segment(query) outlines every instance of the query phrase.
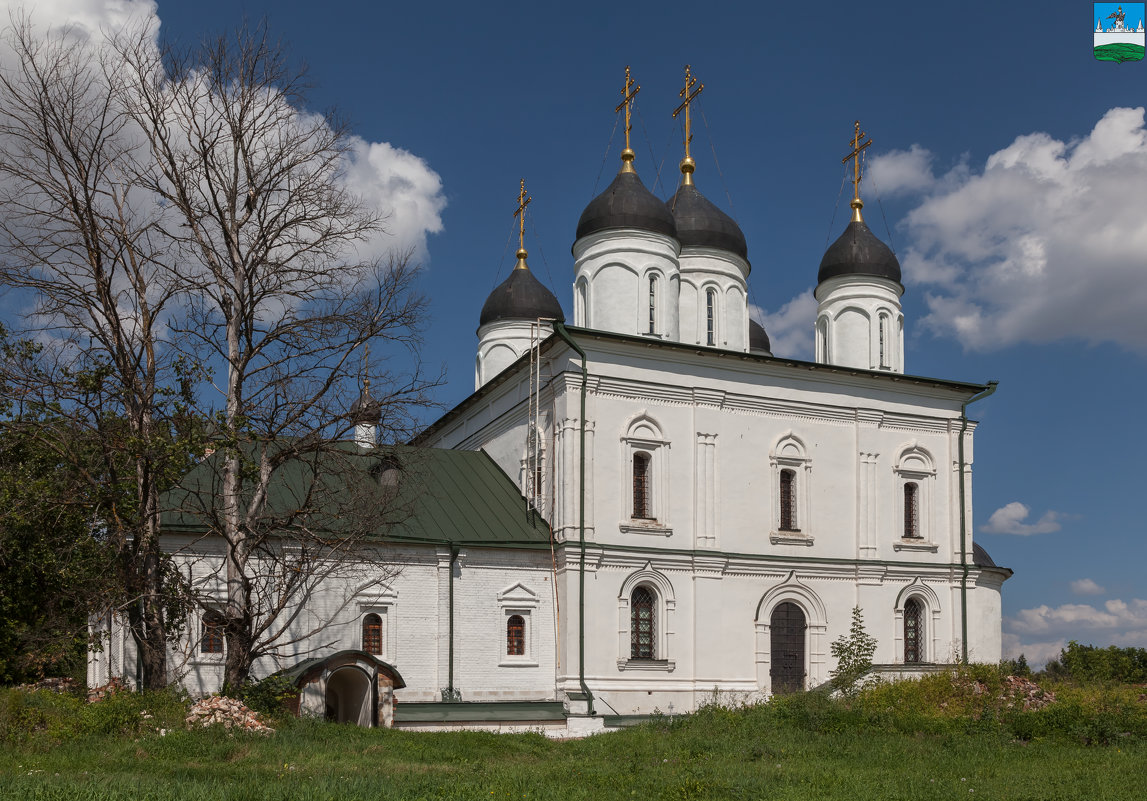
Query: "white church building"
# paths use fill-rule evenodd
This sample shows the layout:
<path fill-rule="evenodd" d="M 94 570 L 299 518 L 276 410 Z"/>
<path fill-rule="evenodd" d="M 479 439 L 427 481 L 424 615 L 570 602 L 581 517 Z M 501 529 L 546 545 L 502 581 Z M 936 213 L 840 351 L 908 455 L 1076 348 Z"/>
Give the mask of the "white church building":
<path fill-rule="evenodd" d="M 818 265 L 815 361 L 773 357 L 765 330 L 748 316 L 749 249 L 739 226 L 700 193 L 687 153 L 678 190 L 666 203 L 644 188 L 627 142 L 618 174 L 581 214 L 573 244 L 572 299 L 566 307 L 530 273 L 526 251 L 480 309 L 474 393 L 420 433 L 412 448 L 430 453 L 436 482 L 410 532 L 387 536 L 404 564 L 393 580 L 336 606 L 327 643 L 258 664 L 256 677 L 282 670 L 303 677 L 301 709 L 366 724 L 391 722 L 389 696 L 397 698 L 397 725 L 530 723 L 581 732 L 657 711 L 690 711 L 717 693 L 744 699 L 817 686 L 831 678 L 830 643 L 848 632 L 855 606 L 878 643 L 874 661 L 887 673 L 907 675 L 957 661 L 996 662 L 1001 658 L 1001 586 L 1011 574 L 972 541 L 973 422 L 967 408 L 995 386 L 912 375 L 904 361 L 901 265 L 863 221 L 861 199 L 854 195 L 852 219 Z M 194 693 L 217 691 L 222 680 L 222 648 L 202 621 L 191 627 L 178 679 Z M 101 624 L 110 645 L 91 657 L 90 683 L 131 672 L 132 646 L 114 622 Z M 194 555 L 210 580 L 211 539 L 173 526 L 166 536 L 176 554 Z"/>

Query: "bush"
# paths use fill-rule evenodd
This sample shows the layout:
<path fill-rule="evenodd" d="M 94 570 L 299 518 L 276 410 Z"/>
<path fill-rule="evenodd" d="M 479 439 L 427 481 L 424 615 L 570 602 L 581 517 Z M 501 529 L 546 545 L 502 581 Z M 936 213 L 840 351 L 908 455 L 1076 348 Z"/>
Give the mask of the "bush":
<path fill-rule="evenodd" d="M 299 691 L 289 679 L 281 675 L 275 674 L 255 683 L 246 685 L 238 695 L 239 699 L 249 708 L 258 713 L 268 715 L 280 715 L 286 711 L 298 697 Z"/>

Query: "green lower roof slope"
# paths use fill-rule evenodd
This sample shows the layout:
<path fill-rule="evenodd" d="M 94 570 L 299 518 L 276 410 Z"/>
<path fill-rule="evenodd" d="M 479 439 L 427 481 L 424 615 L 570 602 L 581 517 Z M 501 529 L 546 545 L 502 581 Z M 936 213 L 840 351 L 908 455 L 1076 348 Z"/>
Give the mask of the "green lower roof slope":
<path fill-rule="evenodd" d="M 549 547 L 549 524 L 531 508 L 509 476 L 483 451 L 462 451 L 403 446 L 362 449 L 345 442 L 332 446 L 293 455 L 276 468 L 268 485 L 265 525 L 285 532 L 297 526 L 335 536 L 351 527 L 381 541 L 533 548 Z M 174 488 L 163 495 L 161 526 L 165 532 L 209 533 L 220 530 L 222 454 L 207 456 Z M 245 465 L 255 466 L 263 449 L 257 444 L 243 447 Z"/>

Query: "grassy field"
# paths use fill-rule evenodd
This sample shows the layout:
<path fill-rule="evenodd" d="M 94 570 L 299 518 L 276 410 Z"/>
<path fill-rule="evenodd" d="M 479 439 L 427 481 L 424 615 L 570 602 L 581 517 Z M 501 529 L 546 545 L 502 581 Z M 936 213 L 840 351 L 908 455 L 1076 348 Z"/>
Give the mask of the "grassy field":
<path fill-rule="evenodd" d="M 90 715 L 82 709 L 69 721 L 38 713 L 34 707 L 58 702 L 37 699 L 13 712 L 13 701 L 0 703 L 0 740 L 0 798 L 5 799 L 404 799 L 864 799 L 1143 799 L 1147 780 L 1147 705 L 1139 688 L 1058 688 L 1059 700 L 1045 709 L 1028 711 L 959 685 L 931 680 L 912 687 L 880 687 L 846 703 L 811 694 L 733 710 L 715 704 L 694 715 L 659 719 L 635 728 L 578 741 L 552 742 L 539 735 L 497 735 L 468 732 L 429 734 L 363 729 L 311 721 L 281 721 L 274 736 L 234 735 L 218 729 L 189 732 L 178 727 L 161 737 L 155 730 L 178 712 L 179 704 L 151 698 L 146 719 L 139 716 L 140 697 L 121 702 L 121 710 Z"/>

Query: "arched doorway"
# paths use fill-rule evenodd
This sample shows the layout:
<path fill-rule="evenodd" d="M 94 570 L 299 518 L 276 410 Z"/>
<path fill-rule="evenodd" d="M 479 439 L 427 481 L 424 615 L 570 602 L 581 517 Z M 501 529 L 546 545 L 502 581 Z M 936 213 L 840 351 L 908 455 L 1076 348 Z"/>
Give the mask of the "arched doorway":
<path fill-rule="evenodd" d="M 805 615 L 797 605 L 791 602 L 782 602 L 775 607 L 770 617 L 770 668 L 771 690 L 774 694 L 795 692 L 804 689 L 805 669 L 805 632 L 807 627 Z"/>
<path fill-rule="evenodd" d="M 374 722 L 372 713 L 374 708 L 372 688 L 372 683 L 366 673 L 357 667 L 348 666 L 335 669 L 327 679 L 325 698 L 325 717 L 329 720 L 340 723 L 352 723 L 362 726 L 372 726 Z"/>

